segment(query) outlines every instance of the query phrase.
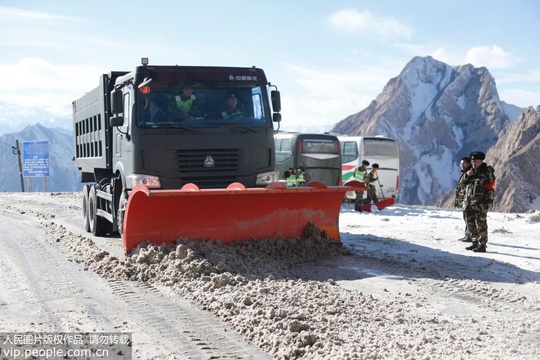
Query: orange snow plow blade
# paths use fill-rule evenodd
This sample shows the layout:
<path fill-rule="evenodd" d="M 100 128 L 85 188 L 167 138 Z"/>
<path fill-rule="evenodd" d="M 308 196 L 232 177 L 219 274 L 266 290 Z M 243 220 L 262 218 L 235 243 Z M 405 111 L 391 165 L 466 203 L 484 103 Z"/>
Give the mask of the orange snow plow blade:
<path fill-rule="evenodd" d="M 351 180 L 344 184 L 344 186 L 352 187 L 353 189 L 351 190 L 356 191 L 366 191 L 368 190 L 365 184 L 360 182 L 356 180 Z"/>
<path fill-rule="evenodd" d="M 368 190 L 365 184 L 360 182 L 357 180 L 350 180 L 343 185 L 349 187 L 353 188 L 347 191 L 343 200 L 346 201 L 352 201 L 356 198 L 355 192 L 362 191 L 366 191 Z"/>
<path fill-rule="evenodd" d="M 391 206 L 395 204 L 395 199 L 393 198 L 385 198 L 387 199 L 380 200 L 375 204 L 378 210 L 381 210 L 387 207 Z"/>
<path fill-rule="evenodd" d="M 345 192 L 350 191 L 352 187 L 340 186 L 327 186 L 319 182 L 313 182 L 304 187 L 288 188 L 278 183 L 273 183 L 264 188 L 245 188 L 241 183 L 233 183 L 226 189 L 199 189 L 195 184 L 186 184 L 181 190 L 150 190 L 142 185 L 136 186 L 130 194 L 125 213 L 123 237 L 126 255 L 139 244 L 148 241 L 155 244 L 174 243 L 177 238 L 185 237 L 218 240 L 225 243 L 282 236 L 286 238 L 303 236 L 303 231 L 309 221 L 327 234 L 329 239 L 340 241 L 338 224 L 341 203 Z"/>

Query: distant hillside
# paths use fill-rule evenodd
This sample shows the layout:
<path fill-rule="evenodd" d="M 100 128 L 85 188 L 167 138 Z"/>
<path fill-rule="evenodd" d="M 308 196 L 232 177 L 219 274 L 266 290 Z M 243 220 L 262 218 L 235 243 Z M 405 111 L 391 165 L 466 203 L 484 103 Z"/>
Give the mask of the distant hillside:
<path fill-rule="evenodd" d="M 496 179 L 495 203 L 499 211 L 514 212 L 526 212 L 532 209 L 540 209 L 540 171 L 540 165 L 538 161 L 540 153 L 540 110 L 529 107 L 500 138 L 498 142 L 487 152 L 487 162 L 495 168 Z M 436 205 L 443 207 L 453 207 L 454 191 L 453 190 Z"/>
<path fill-rule="evenodd" d="M 75 166 L 72 160 L 73 156 L 73 145 L 72 132 L 64 129 L 52 129 L 45 127 L 40 124 L 25 127 L 21 132 L 6 134 L 0 136 L 0 150 L 0 162 L 2 169 L 0 176 L 0 191 L 17 192 L 21 191 L 21 186 L 17 156 L 12 153 L 18 139 L 21 152 L 23 149 L 23 142 L 28 141 L 42 141 L 47 140 L 49 143 L 49 170 L 50 176 L 46 178 L 46 185 L 47 191 L 66 192 L 79 191 L 82 187 L 80 180 L 80 172 Z M 24 183 L 25 191 L 44 191 L 43 178 L 33 177 L 35 178 L 25 178 Z M 31 187 L 28 186 L 31 181 Z"/>
<path fill-rule="evenodd" d="M 0 100 L 0 135 L 22 131 L 25 128 L 39 123 L 48 128 L 60 128 L 66 130 L 72 130 L 72 120 L 70 115 L 63 116 L 59 116 L 39 108 L 33 107 L 24 107 Z"/>

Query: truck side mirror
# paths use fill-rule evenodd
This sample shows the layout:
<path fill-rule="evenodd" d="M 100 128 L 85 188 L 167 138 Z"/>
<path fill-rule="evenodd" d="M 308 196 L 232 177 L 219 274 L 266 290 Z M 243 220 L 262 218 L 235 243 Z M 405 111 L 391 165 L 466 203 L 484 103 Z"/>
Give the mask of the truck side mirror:
<path fill-rule="evenodd" d="M 282 118 L 280 113 L 274 113 L 273 116 L 273 122 L 281 122 L 281 118 Z"/>
<path fill-rule="evenodd" d="M 123 113 L 124 109 L 123 102 L 123 95 L 121 90 L 120 89 L 116 89 L 111 92 L 111 110 L 112 114 L 118 114 Z"/>
<path fill-rule="evenodd" d="M 123 95 L 121 89 L 114 89 L 111 93 L 111 111 L 110 126 L 113 127 L 121 126 L 124 124 L 124 120 L 123 116 L 118 114 L 123 114 L 124 109 L 123 102 Z"/>
<path fill-rule="evenodd" d="M 275 112 L 279 112 L 281 111 L 281 107 L 280 92 L 277 90 L 272 90 L 271 93 L 271 98 L 273 110 Z"/>

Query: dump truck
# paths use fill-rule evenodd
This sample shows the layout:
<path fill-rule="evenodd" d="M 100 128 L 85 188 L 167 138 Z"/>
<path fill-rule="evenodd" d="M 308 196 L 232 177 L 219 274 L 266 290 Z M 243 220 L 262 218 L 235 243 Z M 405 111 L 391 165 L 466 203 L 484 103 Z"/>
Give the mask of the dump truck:
<path fill-rule="evenodd" d="M 126 254 L 143 242 L 172 243 L 181 237 L 218 240 L 228 242 L 268 238 L 279 236 L 290 237 L 301 236 L 304 228 L 310 222 L 328 233 L 328 238 L 339 241 L 338 221 L 341 201 L 348 188 L 339 186 L 330 187 L 318 182 L 290 190 L 275 180 L 275 162 L 274 125 L 281 122 L 280 92 L 267 79 L 263 70 L 256 67 L 230 67 L 150 65 L 147 58 L 143 58 L 141 64 L 131 71 L 113 71 L 99 76 L 99 86 L 73 102 L 74 160 L 80 172 L 83 185 L 83 209 L 84 229 L 96 236 L 121 234 Z"/>

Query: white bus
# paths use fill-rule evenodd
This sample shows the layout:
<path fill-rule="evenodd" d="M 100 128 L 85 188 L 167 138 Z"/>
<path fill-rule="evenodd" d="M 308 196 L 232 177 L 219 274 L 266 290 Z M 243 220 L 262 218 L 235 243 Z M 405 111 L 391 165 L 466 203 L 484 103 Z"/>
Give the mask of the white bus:
<path fill-rule="evenodd" d="M 311 181 L 318 181 L 330 186 L 341 185 L 341 167 L 340 144 L 337 136 L 328 134 L 299 133 L 291 132 L 278 132 L 274 134 L 275 144 L 276 168 L 275 166 L 276 177 L 281 182 L 286 182 L 284 176 L 284 172 L 290 168 L 297 169 L 302 166 L 309 176 Z"/>
<path fill-rule="evenodd" d="M 378 199 L 389 198 L 397 198 L 398 194 L 399 180 L 399 150 L 396 141 L 390 138 L 379 136 L 343 136 L 338 136 L 341 144 L 342 172 L 342 181 L 344 185 L 349 181 L 354 179 L 353 173 L 356 167 L 360 167 L 363 160 L 369 161 L 370 165 L 367 170 L 370 171 L 372 164 L 376 163 L 380 166 L 378 172 L 380 184 L 376 185 Z M 353 200 L 355 196 L 354 192 L 348 192 L 347 197 Z"/>

